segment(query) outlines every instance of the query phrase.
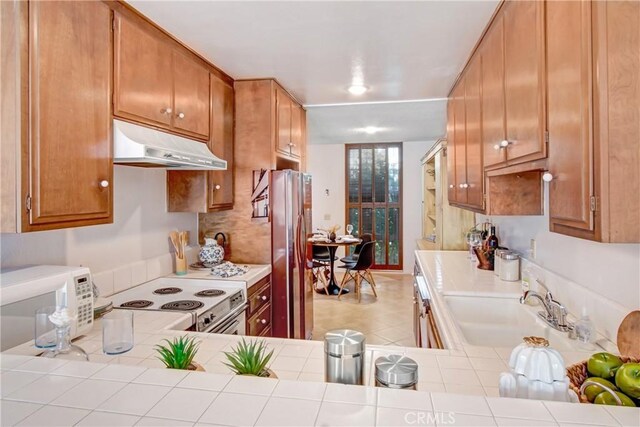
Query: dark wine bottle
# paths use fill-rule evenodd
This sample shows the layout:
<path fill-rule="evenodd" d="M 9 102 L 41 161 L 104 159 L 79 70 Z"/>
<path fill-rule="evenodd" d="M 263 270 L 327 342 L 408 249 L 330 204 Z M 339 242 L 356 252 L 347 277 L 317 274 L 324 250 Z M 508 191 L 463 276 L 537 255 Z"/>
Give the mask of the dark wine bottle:
<path fill-rule="evenodd" d="M 491 252 L 495 251 L 499 246 L 499 241 L 496 235 L 496 228 L 495 226 L 491 226 L 490 230 L 490 234 L 488 237 L 486 241 L 487 250 Z"/>

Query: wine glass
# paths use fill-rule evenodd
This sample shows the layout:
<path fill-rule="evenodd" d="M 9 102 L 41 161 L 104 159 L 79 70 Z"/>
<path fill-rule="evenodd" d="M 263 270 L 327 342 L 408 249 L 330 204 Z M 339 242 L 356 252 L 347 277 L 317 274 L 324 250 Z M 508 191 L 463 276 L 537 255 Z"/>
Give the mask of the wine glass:
<path fill-rule="evenodd" d="M 481 243 L 481 233 L 475 229 L 467 232 L 465 236 L 466 241 L 469 247 L 469 254 L 468 258 L 473 261 L 476 257 L 473 251 L 473 248 Z"/>
<path fill-rule="evenodd" d="M 347 224 L 346 228 L 347 234 L 347 235 L 351 236 L 351 234 L 353 230 L 353 225 L 351 224 Z"/>

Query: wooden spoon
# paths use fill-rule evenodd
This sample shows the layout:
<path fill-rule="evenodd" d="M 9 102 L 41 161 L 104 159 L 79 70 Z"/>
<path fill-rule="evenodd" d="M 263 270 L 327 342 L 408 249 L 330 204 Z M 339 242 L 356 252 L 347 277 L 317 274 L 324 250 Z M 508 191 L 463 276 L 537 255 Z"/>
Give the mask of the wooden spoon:
<path fill-rule="evenodd" d="M 617 338 L 618 349 L 622 356 L 627 356 L 636 358 L 640 358 L 640 310 L 634 310 L 627 315 L 623 320 L 618 329 Z"/>

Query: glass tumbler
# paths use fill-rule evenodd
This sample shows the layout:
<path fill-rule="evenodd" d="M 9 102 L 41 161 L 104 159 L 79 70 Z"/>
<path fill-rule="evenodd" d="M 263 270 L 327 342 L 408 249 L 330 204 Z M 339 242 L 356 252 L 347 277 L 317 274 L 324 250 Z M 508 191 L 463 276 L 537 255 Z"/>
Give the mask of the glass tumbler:
<path fill-rule="evenodd" d="M 35 332 L 34 339 L 35 347 L 40 348 L 51 348 L 56 346 L 56 333 L 54 324 L 49 320 L 49 316 L 53 314 L 56 310 L 56 306 L 45 306 L 36 310 L 35 315 Z"/>
<path fill-rule="evenodd" d="M 128 351 L 133 347 L 134 341 L 133 333 L 134 329 L 133 322 L 133 311 L 129 310 L 121 310 L 115 309 L 101 318 L 103 333 L 103 353 L 110 355 L 122 354 Z"/>

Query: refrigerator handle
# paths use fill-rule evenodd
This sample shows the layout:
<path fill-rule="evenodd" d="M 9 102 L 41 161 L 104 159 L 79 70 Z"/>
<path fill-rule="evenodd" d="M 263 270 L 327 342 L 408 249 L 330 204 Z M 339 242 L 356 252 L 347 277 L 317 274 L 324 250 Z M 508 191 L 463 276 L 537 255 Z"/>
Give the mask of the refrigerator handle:
<path fill-rule="evenodd" d="M 303 265 L 304 260 L 302 257 L 302 242 L 300 234 L 301 234 L 302 217 L 303 216 L 299 214 L 297 219 L 296 236 L 296 246 L 297 258 L 298 264 L 300 268 L 304 268 L 304 263 Z"/>

